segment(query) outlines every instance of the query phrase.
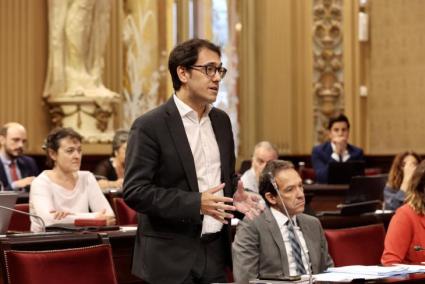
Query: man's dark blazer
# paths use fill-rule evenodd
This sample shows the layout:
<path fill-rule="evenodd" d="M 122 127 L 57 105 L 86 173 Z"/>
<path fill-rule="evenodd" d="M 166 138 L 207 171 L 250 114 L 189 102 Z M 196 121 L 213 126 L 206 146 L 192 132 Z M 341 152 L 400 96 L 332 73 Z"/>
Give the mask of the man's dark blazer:
<path fill-rule="evenodd" d="M 328 164 L 335 161 L 331 156 L 333 152 L 332 147 L 330 142 L 326 142 L 314 147 L 312 151 L 312 164 L 315 171 L 316 181 L 320 183 L 328 183 Z M 363 160 L 363 150 L 348 143 L 347 148 L 350 157 L 347 161 L 354 161 Z"/>
<path fill-rule="evenodd" d="M 138 230 L 135 246 L 132 273 L 151 283 L 178 283 L 183 281 L 188 275 L 195 261 L 199 247 L 202 224 L 202 218 L 200 212 L 201 196 L 199 192 L 194 160 L 181 117 L 172 97 L 168 102 L 138 118 L 132 126 L 127 145 L 123 196 L 127 204 L 139 213 Z M 234 143 L 229 117 L 221 110 L 213 108 L 209 114 L 215 136 L 219 147 L 221 164 L 221 180 L 225 183 L 224 194 L 229 197 L 233 195 L 235 179 L 234 170 L 235 166 Z M 228 243 L 224 249 L 228 250 L 230 261 L 230 233 L 229 226 L 224 226 L 222 231 Z"/>
<path fill-rule="evenodd" d="M 33 158 L 32 158 L 28 156 L 21 156 L 16 159 L 17 168 L 18 167 L 19 169 L 21 174 L 21 178 L 23 178 L 31 176 L 37 176 L 40 172 Z M 12 190 L 11 184 L 9 183 L 3 164 L 1 164 L 0 167 L 0 179 L 6 190 Z"/>

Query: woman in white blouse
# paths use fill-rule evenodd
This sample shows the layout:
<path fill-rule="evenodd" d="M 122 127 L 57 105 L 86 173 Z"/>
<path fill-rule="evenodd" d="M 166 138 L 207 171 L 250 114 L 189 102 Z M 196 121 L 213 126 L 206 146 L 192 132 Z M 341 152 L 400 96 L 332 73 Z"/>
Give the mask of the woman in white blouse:
<path fill-rule="evenodd" d="M 108 225 L 115 224 L 115 217 L 112 209 L 102 192 L 92 173 L 85 171 L 80 171 L 82 155 L 81 146 L 82 137 L 75 131 L 71 128 L 59 128 L 52 131 L 48 136 L 45 142 L 44 148 L 46 151 L 48 164 L 53 167 L 51 170 L 45 170 L 35 179 L 31 185 L 30 196 L 30 212 L 42 218 L 47 226 L 57 223 L 73 223 L 75 219 L 100 219 L 105 220 Z M 31 231 L 36 232 L 42 231 L 43 228 L 41 222 L 37 218 L 31 217 Z"/>

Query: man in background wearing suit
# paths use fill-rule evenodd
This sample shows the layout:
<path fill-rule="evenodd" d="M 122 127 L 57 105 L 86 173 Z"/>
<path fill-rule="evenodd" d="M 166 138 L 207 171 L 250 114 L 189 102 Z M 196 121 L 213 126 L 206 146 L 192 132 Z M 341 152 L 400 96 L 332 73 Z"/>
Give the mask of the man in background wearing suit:
<path fill-rule="evenodd" d="M 333 162 L 362 161 L 363 159 L 363 150 L 348 143 L 350 124 L 348 119 L 345 115 L 341 114 L 340 115 L 329 120 L 328 128 L 330 141 L 324 143 L 314 147 L 312 151 L 312 163 L 316 176 L 316 181 L 320 183 L 328 183 L 328 165 Z"/>
<path fill-rule="evenodd" d="M 305 202 L 302 181 L 299 175 L 291 162 L 279 160 L 272 160 L 267 163 L 260 177 L 260 193 L 266 202 L 267 207 L 259 216 L 252 220 L 246 218 L 238 224 L 237 230 L 233 244 L 233 272 L 236 283 L 246 283 L 250 280 L 258 278 L 275 278 L 305 274 L 309 273 L 310 269 L 313 274 L 321 273 L 334 264 L 328 253 L 327 242 L 319 220 L 309 215 L 303 214 Z M 272 183 L 273 178 L 282 198 L 280 198 Z M 294 239 L 294 230 L 298 236 L 299 242 Z M 289 217 L 294 222 L 294 228 L 289 223 Z M 283 203 L 286 207 L 288 214 L 286 215 Z M 295 244 L 299 248 L 294 248 Z"/>
<path fill-rule="evenodd" d="M 255 145 L 251 162 L 251 168 L 243 173 L 241 177 L 241 181 L 243 182 L 244 188 L 252 191 L 258 193 L 259 191 L 259 178 L 262 171 L 268 161 L 278 159 L 278 150 L 273 144 L 268 141 L 261 141 Z"/>
<path fill-rule="evenodd" d="M 30 157 L 23 155 L 25 145 L 27 140 L 26 129 L 21 124 L 14 122 L 8 122 L 0 128 L 0 157 L 2 164 L 0 167 L 0 178 L 5 190 L 11 190 L 23 188 L 29 189 L 29 187 L 33 179 L 39 174 L 39 170 L 34 160 Z"/>
<path fill-rule="evenodd" d="M 136 119 L 131 129 L 127 146 L 126 163 L 123 194 L 127 204 L 138 212 L 138 231 L 135 244 L 132 272 L 149 283 L 203 283 L 226 282 L 225 267 L 231 260 L 229 219 L 233 217 L 228 211 L 238 210 L 251 218 L 259 213 L 258 196 L 245 192 L 242 183 L 237 181 L 235 173 L 234 143 L 230 120 L 227 114 L 211 105 L 217 98 L 220 80 L 226 75 L 226 69 L 222 66 L 220 49 L 212 43 L 202 39 L 193 39 L 177 45 L 170 54 L 168 63 L 175 93 L 166 103 Z"/>

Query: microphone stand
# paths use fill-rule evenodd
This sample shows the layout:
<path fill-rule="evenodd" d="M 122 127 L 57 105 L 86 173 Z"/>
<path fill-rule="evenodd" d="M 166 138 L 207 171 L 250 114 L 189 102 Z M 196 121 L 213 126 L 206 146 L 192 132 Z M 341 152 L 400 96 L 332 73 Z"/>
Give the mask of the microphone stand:
<path fill-rule="evenodd" d="M 270 174 L 269 172 L 270 177 L 270 181 L 280 200 L 286 215 L 288 217 L 290 226 L 291 226 L 294 233 L 295 238 L 299 245 L 301 249 L 301 251 L 304 257 L 308 263 L 308 278 L 309 284 L 312 284 L 312 270 L 310 266 L 311 265 L 308 257 L 300 241 L 297 233 L 295 229 L 295 224 L 294 224 L 292 219 L 288 212 L 285 204 L 281 195 L 278 187 L 274 177 L 271 172 Z"/>
<path fill-rule="evenodd" d="M 1 206 L 0 204 L 0 208 L 3 209 L 7 210 L 21 214 L 36 218 L 36 219 L 40 221 L 42 225 L 42 232 L 46 232 L 46 228 L 44 220 L 41 217 L 31 213 L 26 212 L 19 210 L 18 210 L 4 206 Z"/>

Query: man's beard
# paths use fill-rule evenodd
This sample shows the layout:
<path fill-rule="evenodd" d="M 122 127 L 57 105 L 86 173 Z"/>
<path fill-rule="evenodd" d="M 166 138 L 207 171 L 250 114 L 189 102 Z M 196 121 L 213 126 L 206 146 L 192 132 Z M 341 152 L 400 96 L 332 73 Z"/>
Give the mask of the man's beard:
<path fill-rule="evenodd" d="M 16 158 L 22 155 L 23 153 L 23 148 L 19 148 L 14 151 L 11 150 L 6 148 L 6 152 L 9 157 L 12 158 Z"/>

